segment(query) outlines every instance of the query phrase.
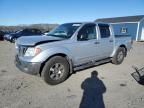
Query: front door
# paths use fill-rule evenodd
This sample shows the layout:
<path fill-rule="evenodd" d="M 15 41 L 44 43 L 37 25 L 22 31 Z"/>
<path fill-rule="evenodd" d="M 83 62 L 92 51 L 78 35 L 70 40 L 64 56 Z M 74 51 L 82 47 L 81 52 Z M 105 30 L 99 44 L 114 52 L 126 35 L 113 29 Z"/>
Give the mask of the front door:
<path fill-rule="evenodd" d="M 95 24 L 86 24 L 86 26 L 85 24 L 79 32 L 77 38 L 77 42 L 75 44 L 76 47 L 74 48 L 75 50 L 75 58 L 76 64 L 80 64 L 85 63 L 90 61 L 95 60 L 99 58 L 99 48 L 97 39 L 96 26 Z"/>

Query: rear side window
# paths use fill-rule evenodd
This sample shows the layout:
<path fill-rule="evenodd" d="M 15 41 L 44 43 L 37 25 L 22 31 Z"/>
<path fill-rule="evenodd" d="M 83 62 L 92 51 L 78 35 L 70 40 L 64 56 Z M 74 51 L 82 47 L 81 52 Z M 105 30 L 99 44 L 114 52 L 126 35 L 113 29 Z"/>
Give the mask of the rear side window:
<path fill-rule="evenodd" d="M 110 37 L 110 32 L 109 25 L 105 24 L 98 24 L 100 30 L 101 38 L 106 38 Z"/>

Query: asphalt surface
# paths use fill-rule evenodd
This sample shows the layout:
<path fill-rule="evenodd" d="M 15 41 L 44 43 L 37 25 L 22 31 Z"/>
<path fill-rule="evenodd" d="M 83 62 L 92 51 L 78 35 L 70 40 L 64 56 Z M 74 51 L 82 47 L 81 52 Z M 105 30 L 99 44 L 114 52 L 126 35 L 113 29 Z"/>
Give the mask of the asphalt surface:
<path fill-rule="evenodd" d="M 54 86 L 47 85 L 40 77 L 29 75 L 21 72 L 16 68 L 14 64 L 15 48 L 14 44 L 4 41 L 0 41 L 0 108 L 144 108 L 144 87 L 136 82 L 131 75 L 134 71 L 131 67 L 132 65 L 136 66 L 140 68 L 144 67 L 144 42 L 134 43 L 133 48 L 128 54 L 124 61 L 121 65 L 115 65 L 108 63 L 91 68 L 84 70 L 78 72 L 72 75 L 64 82 L 58 85 Z"/>

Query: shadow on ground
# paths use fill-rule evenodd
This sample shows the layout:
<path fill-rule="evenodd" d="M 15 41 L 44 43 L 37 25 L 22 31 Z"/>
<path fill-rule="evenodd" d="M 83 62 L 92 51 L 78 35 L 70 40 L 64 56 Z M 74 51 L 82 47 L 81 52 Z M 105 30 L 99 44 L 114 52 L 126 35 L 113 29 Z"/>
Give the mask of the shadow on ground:
<path fill-rule="evenodd" d="M 90 77 L 83 81 L 81 85 L 81 89 L 83 89 L 83 95 L 79 108 L 105 108 L 104 100 L 103 99 L 103 95 L 106 91 L 106 88 L 104 84 L 98 77 L 98 73 L 97 71 L 93 71 L 91 74 L 91 77 Z"/>

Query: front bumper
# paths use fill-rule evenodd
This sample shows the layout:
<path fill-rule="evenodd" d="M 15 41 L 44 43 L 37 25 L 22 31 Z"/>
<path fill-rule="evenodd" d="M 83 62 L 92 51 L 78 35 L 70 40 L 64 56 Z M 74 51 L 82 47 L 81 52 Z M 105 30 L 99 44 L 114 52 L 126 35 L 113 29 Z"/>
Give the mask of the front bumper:
<path fill-rule="evenodd" d="M 20 60 L 18 56 L 16 56 L 15 59 L 15 64 L 17 68 L 23 72 L 33 75 L 39 75 L 41 64 L 42 63 L 36 62 L 38 63 L 28 62 Z"/>

